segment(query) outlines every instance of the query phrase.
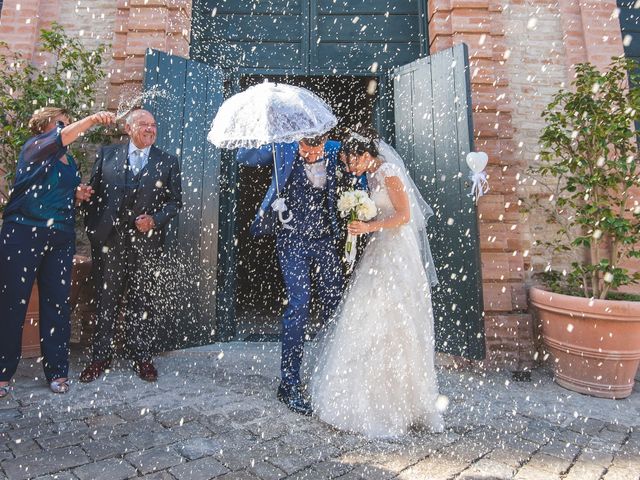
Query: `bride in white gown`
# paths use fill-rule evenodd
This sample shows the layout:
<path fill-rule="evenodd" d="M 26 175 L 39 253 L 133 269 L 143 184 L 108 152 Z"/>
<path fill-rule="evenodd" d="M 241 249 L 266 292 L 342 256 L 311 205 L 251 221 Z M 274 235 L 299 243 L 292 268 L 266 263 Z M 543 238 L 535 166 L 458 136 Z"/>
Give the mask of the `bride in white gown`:
<path fill-rule="evenodd" d="M 342 146 L 350 172 L 359 175 L 366 173 L 371 196 L 378 208 L 378 216 L 370 222 L 353 222 L 348 226 L 351 234 L 373 233 L 353 274 L 348 288 L 334 319 L 319 336 L 316 361 L 309 381 L 314 414 L 324 421 L 342 430 L 360 433 L 372 438 L 391 438 L 405 435 L 412 426 L 442 432 L 443 426 L 434 361 L 434 335 L 431 288 L 437 281 L 425 230 L 426 221 L 433 212 L 421 197 L 396 151 L 384 142 L 354 133 Z"/>

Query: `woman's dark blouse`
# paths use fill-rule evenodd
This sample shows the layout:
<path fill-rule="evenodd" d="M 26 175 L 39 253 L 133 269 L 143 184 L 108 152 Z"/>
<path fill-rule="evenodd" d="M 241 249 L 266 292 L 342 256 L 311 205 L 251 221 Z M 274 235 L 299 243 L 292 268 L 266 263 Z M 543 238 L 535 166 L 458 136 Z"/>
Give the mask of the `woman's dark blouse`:
<path fill-rule="evenodd" d="M 74 232 L 75 218 L 75 191 L 80 182 L 80 174 L 73 158 L 67 154 L 67 147 L 62 145 L 61 132 L 63 128 L 59 127 L 48 132 L 29 139 L 22 148 L 19 156 L 14 185 L 12 193 L 3 215 L 4 222 L 12 222 L 39 227 L 48 227 L 70 232 Z M 68 164 L 64 164 L 59 158 L 66 157 Z"/>

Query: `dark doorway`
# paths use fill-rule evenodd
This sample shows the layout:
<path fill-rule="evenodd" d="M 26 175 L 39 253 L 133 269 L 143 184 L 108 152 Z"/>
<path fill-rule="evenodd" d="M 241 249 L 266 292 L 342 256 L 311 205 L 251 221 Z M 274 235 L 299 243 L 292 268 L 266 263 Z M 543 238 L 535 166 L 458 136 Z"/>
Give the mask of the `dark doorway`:
<path fill-rule="evenodd" d="M 255 238 L 250 234 L 249 229 L 261 202 L 270 184 L 272 171 L 270 167 L 255 168 L 239 167 L 234 239 L 237 243 L 235 308 L 236 314 L 236 340 L 278 340 L 280 325 L 279 318 L 285 307 L 286 296 L 276 255 L 274 237 Z M 340 123 L 332 133 L 331 138 L 340 138 L 340 132 L 359 123 L 372 126 L 376 97 L 377 78 L 361 76 L 243 76 L 240 83 L 241 90 L 267 80 L 305 87 L 317 94 L 331 106 Z M 316 322 L 311 322 L 310 329 L 311 334 L 319 326 Z M 313 317 L 317 309 L 312 307 Z"/>

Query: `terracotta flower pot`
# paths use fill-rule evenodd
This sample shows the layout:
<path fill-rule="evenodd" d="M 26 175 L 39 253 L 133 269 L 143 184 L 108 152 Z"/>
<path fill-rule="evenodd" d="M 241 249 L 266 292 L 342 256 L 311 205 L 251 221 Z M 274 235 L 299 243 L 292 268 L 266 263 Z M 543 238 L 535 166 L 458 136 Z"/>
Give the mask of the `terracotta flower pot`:
<path fill-rule="evenodd" d="M 39 295 L 37 281 L 33 287 L 27 310 L 22 338 L 22 358 L 33 358 L 41 355 L 40 348 L 39 315 Z M 86 282 L 90 273 L 91 265 L 91 259 L 87 257 L 76 255 L 73 260 L 72 279 L 70 297 L 70 303 L 72 310 L 77 302 L 81 286 Z"/>
<path fill-rule="evenodd" d="M 553 293 L 532 286 L 530 290 L 530 302 L 536 309 L 544 343 L 554 362 L 554 380 L 560 385 L 573 391 L 604 398 L 619 399 L 627 397 L 631 394 L 640 359 L 640 302 L 609 300 L 596 300 Z"/>

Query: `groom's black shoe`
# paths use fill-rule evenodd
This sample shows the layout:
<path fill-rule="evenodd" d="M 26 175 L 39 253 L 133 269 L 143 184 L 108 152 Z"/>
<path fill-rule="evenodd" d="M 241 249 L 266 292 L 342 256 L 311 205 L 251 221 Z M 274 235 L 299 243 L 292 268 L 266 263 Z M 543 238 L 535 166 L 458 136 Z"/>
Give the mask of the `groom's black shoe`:
<path fill-rule="evenodd" d="M 305 398 L 302 392 L 302 389 L 300 385 L 289 385 L 281 382 L 278 388 L 277 396 L 278 400 L 282 402 L 292 411 L 309 417 L 312 413 L 312 408 L 310 403 Z"/>

